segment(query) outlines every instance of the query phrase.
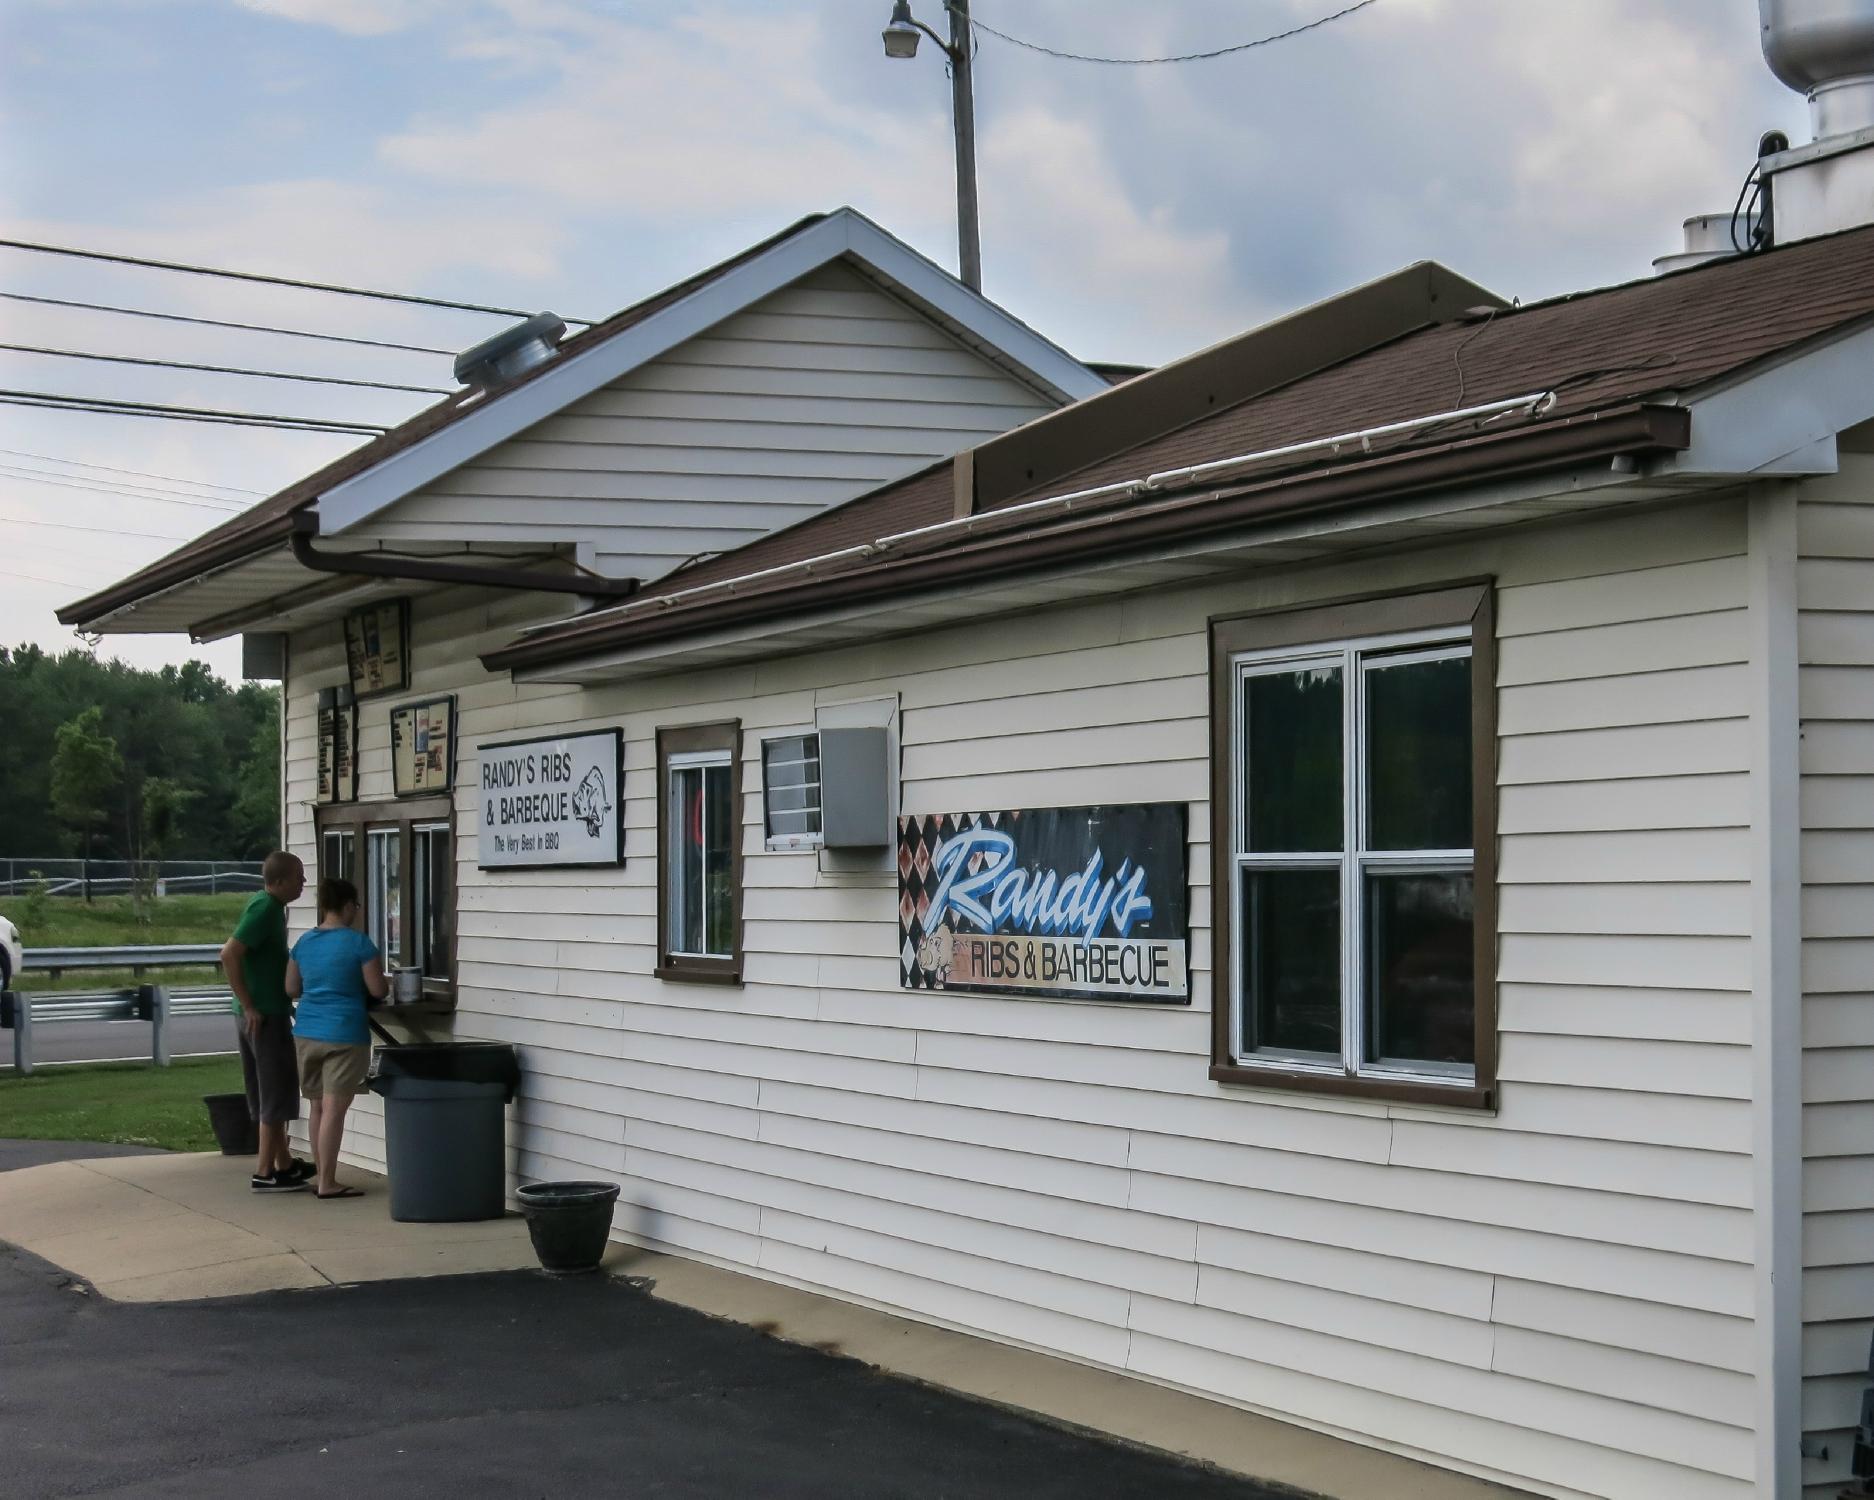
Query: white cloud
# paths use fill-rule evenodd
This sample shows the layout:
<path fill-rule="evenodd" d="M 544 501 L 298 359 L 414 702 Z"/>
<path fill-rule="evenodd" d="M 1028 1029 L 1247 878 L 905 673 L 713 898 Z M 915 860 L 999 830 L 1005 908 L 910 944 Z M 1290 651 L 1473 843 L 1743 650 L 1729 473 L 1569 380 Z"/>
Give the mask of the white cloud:
<path fill-rule="evenodd" d="M 305 24 L 321 25 L 355 36 L 382 36 L 408 28 L 443 14 L 449 8 L 440 0 L 234 0 L 238 6 L 258 13 Z"/>

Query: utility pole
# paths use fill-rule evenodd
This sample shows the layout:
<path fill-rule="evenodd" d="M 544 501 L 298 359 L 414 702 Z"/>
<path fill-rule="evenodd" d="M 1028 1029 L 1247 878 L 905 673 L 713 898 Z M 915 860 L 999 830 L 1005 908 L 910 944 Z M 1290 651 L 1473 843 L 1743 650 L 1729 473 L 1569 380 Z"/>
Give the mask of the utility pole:
<path fill-rule="evenodd" d="M 969 18 L 969 0 L 948 0 L 951 39 L 948 51 L 952 77 L 958 211 L 960 279 L 973 291 L 981 292 L 982 282 L 975 157 L 972 60 L 972 40 Z"/>

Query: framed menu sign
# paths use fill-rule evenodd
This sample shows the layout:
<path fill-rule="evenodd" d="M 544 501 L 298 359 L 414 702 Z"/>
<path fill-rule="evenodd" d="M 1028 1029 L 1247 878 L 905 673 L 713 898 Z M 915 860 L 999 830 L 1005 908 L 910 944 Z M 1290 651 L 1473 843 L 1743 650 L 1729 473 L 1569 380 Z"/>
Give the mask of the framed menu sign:
<path fill-rule="evenodd" d="M 453 783 L 455 718 L 455 699 L 451 696 L 394 707 L 390 715 L 393 786 L 396 796 L 426 795 L 450 789 Z"/>
<path fill-rule="evenodd" d="M 347 662 L 353 696 L 362 697 L 408 689 L 410 678 L 409 651 L 409 600 L 399 599 L 375 604 L 346 615 L 344 626 Z"/>
<path fill-rule="evenodd" d="M 323 803 L 355 801 L 357 796 L 356 765 L 357 712 L 355 704 L 320 710 L 318 732 L 318 801 Z"/>
<path fill-rule="evenodd" d="M 357 795 L 357 706 L 346 689 L 327 689 L 320 694 L 317 712 L 317 802 L 324 803 L 356 801 Z"/>

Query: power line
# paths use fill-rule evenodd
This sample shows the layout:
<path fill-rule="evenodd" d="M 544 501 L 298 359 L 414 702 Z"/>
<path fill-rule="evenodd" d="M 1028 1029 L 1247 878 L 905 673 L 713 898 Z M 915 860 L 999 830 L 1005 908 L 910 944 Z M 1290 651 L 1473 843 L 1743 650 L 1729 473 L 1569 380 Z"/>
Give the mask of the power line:
<path fill-rule="evenodd" d="M 0 569 L 0 576 L 40 583 L 67 589 L 81 589 L 87 587 L 85 583 L 50 578 L 39 575 Z"/>
<path fill-rule="evenodd" d="M 270 274 L 214 268 L 199 265 L 11 239 L 0 239 L 0 247 L 30 252 L 195 275 L 222 278 L 404 304 L 524 319 L 534 314 L 518 309 L 304 280 Z M 564 321 L 590 325 L 592 320 L 568 318 Z"/>
<path fill-rule="evenodd" d="M 967 20 L 971 27 L 1011 45 L 1058 59 L 1109 65 L 1142 66 L 1209 60 L 1264 47 L 1326 26 L 1368 8 L 1377 0 L 1357 0 L 1357 2 L 1316 20 L 1250 41 L 1193 53 L 1152 57 L 1114 57 L 1083 54 L 1056 49 L 1002 32 L 980 21 L 972 13 Z"/>
<path fill-rule="evenodd" d="M 69 523 L 52 522 L 18 517 L 0 515 L 0 525 L 14 525 L 62 530 L 92 534 L 104 534 L 142 540 L 156 540 L 177 543 L 191 540 L 185 536 L 125 531 L 113 526 L 85 526 Z"/>
<path fill-rule="evenodd" d="M 436 395 L 453 394 L 449 389 L 350 378 L 330 377 L 141 357 L 121 356 L 92 352 L 5 343 L 0 343 L 0 351 L 161 368 L 226 374 L 248 377 Z"/>
<path fill-rule="evenodd" d="M 390 430 L 382 425 L 289 416 L 111 400 L 32 391 L 0 389 L 0 404 L 104 414 L 184 420 L 223 425 L 252 426 L 304 431 L 377 436 Z"/>
<path fill-rule="evenodd" d="M 70 476 L 49 476 L 7 465 L 0 465 L 0 476 L 64 488 L 89 491 L 136 500 L 212 510 L 224 516 L 236 514 L 248 507 L 241 504 L 204 498 L 188 499 L 149 493 L 139 493 L 129 489 L 92 483 Z"/>
<path fill-rule="evenodd" d="M 161 312 L 124 306 L 0 291 L 0 299 L 204 326 L 446 357 L 453 357 L 457 351 L 353 336 L 345 336 L 284 327 Z"/>
<path fill-rule="evenodd" d="M 233 493 L 258 496 L 268 492 L 249 488 L 225 485 L 139 470 L 114 467 L 52 455 L 0 448 L 0 453 L 8 456 L 61 464 L 83 469 L 96 469 L 111 473 L 129 475 L 149 479 L 164 480 L 201 489 L 221 490 Z"/>

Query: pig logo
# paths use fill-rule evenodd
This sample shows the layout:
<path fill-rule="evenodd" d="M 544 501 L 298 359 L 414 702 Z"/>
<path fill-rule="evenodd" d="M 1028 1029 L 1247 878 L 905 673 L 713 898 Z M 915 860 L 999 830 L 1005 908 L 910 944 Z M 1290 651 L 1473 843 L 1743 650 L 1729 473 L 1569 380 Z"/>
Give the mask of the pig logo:
<path fill-rule="evenodd" d="M 595 767 L 590 769 L 575 792 L 571 805 L 574 815 L 583 822 L 589 835 L 596 838 L 601 832 L 603 821 L 612 808 L 607 798 L 604 779 L 599 769 Z"/>

